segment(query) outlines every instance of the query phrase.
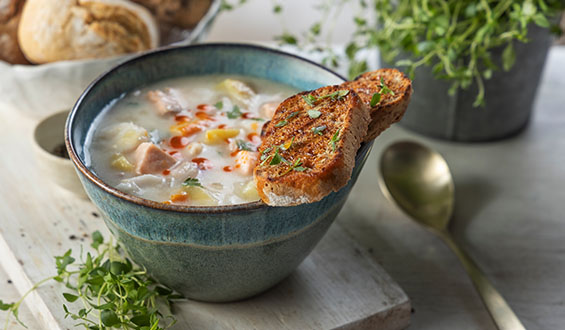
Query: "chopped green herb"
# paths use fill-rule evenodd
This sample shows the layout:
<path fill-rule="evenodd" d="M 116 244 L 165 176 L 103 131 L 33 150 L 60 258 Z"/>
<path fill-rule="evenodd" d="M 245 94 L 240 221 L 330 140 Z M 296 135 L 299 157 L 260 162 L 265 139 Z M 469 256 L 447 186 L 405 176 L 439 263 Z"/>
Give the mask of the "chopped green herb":
<path fill-rule="evenodd" d="M 281 127 L 286 125 L 290 119 L 296 116 L 300 113 L 300 111 L 296 111 L 294 112 L 293 112 L 289 115 L 286 118 L 286 119 L 279 121 L 276 125 L 275 123 L 275 127 Z"/>
<path fill-rule="evenodd" d="M 234 119 L 239 118 L 242 114 L 239 107 L 236 105 L 234 105 L 232 110 L 231 112 L 227 112 L 227 117 L 230 119 Z"/>
<path fill-rule="evenodd" d="M 265 121 L 265 119 L 257 117 L 255 118 L 248 118 L 246 119 L 257 121 Z"/>
<path fill-rule="evenodd" d="M 302 97 L 306 103 L 310 106 L 314 106 L 318 99 L 317 97 L 311 94 L 307 94 L 309 95 L 303 95 Z"/>
<path fill-rule="evenodd" d="M 221 101 L 219 101 L 213 106 L 219 110 L 222 110 L 223 106 L 223 102 Z"/>
<path fill-rule="evenodd" d="M 313 109 L 309 110 L 308 109 L 307 113 L 309 117 L 314 119 L 320 117 L 321 113 L 320 111 Z"/>
<path fill-rule="evenodd" d="M 349 90 L 339 90 L 332 93 L 318 97 L 312 94 L 304 95 L 302 97 L 309 106 L 315 106 L 315 104 L 319 101 L 327 98 L 331 98 L 333 100 L 340 100 L 344 97 L 349 94 Z"/>
<path fill-rule="evenodd" d="M 395 95 L 394 91 L 392 90 L 387 86 L 386 85 L 384 81 L 384 77 L 381 77 L 380 82 L 380 86 L 381 90 L 380 91 L 381 95 L 387 95 L 385 94 Z"/>
<path fill-rule="evenodd" d="M 273 148 L 271 147 L 269 147 L 265 149 L 261 152 L 261 158 L 260 158 L 262 161 L 266 159 L 269 156 L 267 155 Z"/>
<path fill-rule="evenodd" d="M 336 151 L 336 142 L 340 141 L 339 140 L 339 135 L 340 129 L 338 129 L 332 137 L 330 143 L 334 152 Z"/>
<path fill-rule="evenodd" d="M 287 170 L 280 175 L 281 176 L 283 176 L 293 170 L 301 172 L 306 170 L 307 168 L 300 166 L 301 164 L 302 166 L 302 162 L 300 158 L 298 158 L 295 162 L 290 165 Z"/>
<path fill-rule="evenodd" d="M 250 151 L 254 151 L 254 150 L 253 146 L 249 143 L 243 140 L 238 139 L 237 141 L 236 139 L 236 143 L 239 150 Z"/>
<path fill-rule="evenodd" d="M 312 130 L 313 133 L 319 135 L 323 135 L 323 133 L 322 133 L 327 127 L 324 125 L 321 126 L 313 127 Z"/>
<path fill-rule="evenodd" d="M 379 92 L 375 92 L 377 93 L 374 93 L 371 99 L 370 104 L 371 107 L 374 107 L 380 102 L 381 98 L 381 93 Z"/>
<path fill-rule="evenodd" d="M 280 147 L 276 147 L 278 148 L 275 148 L 275 152 L 272 159 L 269 164 L 270 165 L 276 165 L 281 163 L 282 162 L 287 163 L 285 164 L 290 164 L 288 160 L 287 160 L 279 154 Z"/>
<path fill-rule="evenodd" d="M 200 184 L 199 179 L 195 178 L 188 178 L 181 184 L 184 186 L 193 186 L 202 187 L 201 182 Z"/>

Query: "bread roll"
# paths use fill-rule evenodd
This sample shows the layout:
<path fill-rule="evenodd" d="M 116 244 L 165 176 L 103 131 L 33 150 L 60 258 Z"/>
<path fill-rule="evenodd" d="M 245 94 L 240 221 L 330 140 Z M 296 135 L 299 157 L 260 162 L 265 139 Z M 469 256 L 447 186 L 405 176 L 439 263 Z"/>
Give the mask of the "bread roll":
<path fill-rule="evenodd" d="M 157 18 L 162 23 L 167 23 L 180 28 L 187 29 L 193 28 L 199 22 L 209 9 L 212 1 L 210 0 L 132 0 L 135 2 L 148 8 Z"/>
<path fill-rule="evenodd" d="M 18 33 L 20 45 L 26 57 L 34 63 L 45 63 L 55 61 L 105 57 L 141 51 L 153 48 L 158 45 L 158 28 L 149 11 L 143 7 L 125 0 L 28 0 L 24 7 Z"/>
<path fill-rule="evenodd" d="M 20 20 L 21 11 L 24 4 L 24 0 L 0 0 L 0 60 L 3 61 L 14 64 L 27 64 L 29 63 L 25 58 L 18 44 L 17 35 L 18 24 Z"/>

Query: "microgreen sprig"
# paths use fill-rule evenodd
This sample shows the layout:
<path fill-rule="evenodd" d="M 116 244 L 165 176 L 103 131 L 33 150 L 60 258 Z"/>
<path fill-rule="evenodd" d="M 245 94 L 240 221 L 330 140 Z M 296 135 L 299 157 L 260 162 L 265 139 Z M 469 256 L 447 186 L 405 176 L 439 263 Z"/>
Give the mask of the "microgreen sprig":
<path fill-rule="evenodd" d="M 188 177 L 182 184 L 184 186 L 190 186 L 203 187 L 198 178 L 192 178 Z"/>
<path fill-rule="evenodd" d="M 384 79 L 385 78 L 381 77 L 379 87 L 380 88 L 378 92 L 374 93 L 371 99 L 370 104 L 371 107 L 375 107 L 376 105 L 380 103 L 382 95 L 384 95 L 388 94 L 393 95 L 395 94 L 393 90 L 392 90 L 385 84 Z"/>
<path fill-rule="evenodd" d="M 340 100 L 349 94 L 349 90 L 339 90 L 325 95 L 319 96 L 318 96 L 311 94 L 302 95 L 303 100 L 311 107 L 315 106 L 317 102 L 321 101 L 321 100 L 329 98 L 335 101 L 336 100 Z"/>
<path fill-rule="evenodd" d="M 170 312 L 164 315 L 161 311 L 163 306 L 169 309 L 173 302 L 184 297 L 157 282 L 147 274 L 146 270 L 135 265 L 125 255 L 119 244 L 114 244 L 111 238 L 106 244 L 101 234 L 97 231 L 92 234 L 93 241 L 91 245 L 96 251 L 92 255 L 89 251 L 84 259 L 82 253 L 79 261 L 72 257 L 71 248 L 61 256 L 55 257 L 57 275 L 45 279 L 37 283 L 16 302 L 7 304 L 0 301 L 0 309 L 9 312 L 5 327 L 7 328 L 11 314 L 25 327 L 18 317 L 18 310 L 25 297 L 46 282 L 53 280 L 62 284 L 70 291 L 62 294 L 64 298 L 70 305 L 62 304 L 65 316 L 77 321 L 76 325 L 86 329 L 99 330 L 115 327 L 123 329 L 148 329 L 153 330 L 166 329 L 172 326 L 176 321 Z M 71 305 L 80 301 L 80 306 Z"/>
<path fill-rule="evenodd" d="M 332 151 L 335 152 L 336 150 L 336 144 L 339 140 L 340 139 L 339 137 L 340 129 L 338 129 L 334 134 L 331 139 L 330 142 L 331 148 L 332 146 Z"/>

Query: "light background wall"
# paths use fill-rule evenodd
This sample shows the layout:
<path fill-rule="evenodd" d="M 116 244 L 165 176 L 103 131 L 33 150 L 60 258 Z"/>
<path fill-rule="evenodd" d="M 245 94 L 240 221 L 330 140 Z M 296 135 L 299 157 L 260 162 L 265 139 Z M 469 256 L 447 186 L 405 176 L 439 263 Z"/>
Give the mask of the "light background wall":
<path fill-rule="evenodd" d="M 221 13 L 214 24 L 206 40 L 213 41 L 248 41 L 267 42 L 272 41 L 274 36 L 282 33 L 283 29 L 279 15 L 273 14 L 274 1 L 264 0 L 249 0 L 243 6 L 230 12 Z M 277 2 L 283 6 L 282 17 L 286 28 L 290 31 L 297 34 L 308 29 L 312 24 L 321 19 L 321 11 L 313 8 L 317 5 L 329 2 L 322 0 L 286 0 Z M 332 35 L 332 42 L 336 44 L 346 44 L 354 29 L 353 16 L 359 13 L 360 9 L 357 4 L 357 0 L 352 0 L 343 6 L 339 16 L 328 18 L 335 23 Z"/>

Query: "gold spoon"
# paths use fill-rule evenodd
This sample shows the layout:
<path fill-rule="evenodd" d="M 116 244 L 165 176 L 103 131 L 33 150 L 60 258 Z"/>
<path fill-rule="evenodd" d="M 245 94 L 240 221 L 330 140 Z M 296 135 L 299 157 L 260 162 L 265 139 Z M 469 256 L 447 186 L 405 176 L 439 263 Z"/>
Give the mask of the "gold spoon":
<path fill-rule="evenodd" d="M 454 240 L 448 230 L 448 225 L 452 214 L 454 202 L 454 185 L 448 165 L 440 154 L 416 142 L 403 141 L 392 144 L 383 152 L 380 163 L 381 177 L 380 186 L 387 198 L 394 202 L 412 218 L 442 238 L 459 258 L 480 295 L 489 313 L 499 329 L 504 330 L 516 330 L 525 329 L 520 321 L 505 300 L 492 285 L 478 266 L 471 258 Z"/>

